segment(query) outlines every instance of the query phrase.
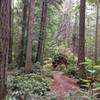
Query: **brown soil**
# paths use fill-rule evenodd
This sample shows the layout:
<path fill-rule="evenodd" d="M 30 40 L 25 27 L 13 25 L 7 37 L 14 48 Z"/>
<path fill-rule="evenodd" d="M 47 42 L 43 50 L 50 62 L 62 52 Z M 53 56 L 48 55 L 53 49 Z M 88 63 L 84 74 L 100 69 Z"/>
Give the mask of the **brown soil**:
<path fill-rule="evenodd" d="M 55 71 L 53 73 L 53 79 L 51 87 L 52 90 L 56 92 L 58 96 L 57 95 L 57 100 L 64 100 L 64 96 L 72 92 L 79 91 L 80 89 L 78 83 L 79 80 L 72 78 L 70 78 L 64 75 L 63 72 Z"/>

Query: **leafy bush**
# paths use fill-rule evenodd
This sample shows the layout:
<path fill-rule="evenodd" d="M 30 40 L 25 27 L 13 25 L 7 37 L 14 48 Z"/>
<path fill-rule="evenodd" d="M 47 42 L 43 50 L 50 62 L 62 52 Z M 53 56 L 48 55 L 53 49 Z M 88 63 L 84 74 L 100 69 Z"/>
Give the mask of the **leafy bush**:
<path fill-rule="evenodd" d="M 9 64 L 8 69 L 11 70 L 18 68 L 17 67 L 17 66 L 16 62 L 12 62 L 14 63 Z"/>
<path fill-rule="evenodd" d="M 86 66 L 87 74 L 90 75 L 90 76 L 95 78 L 96 76 L 100 75 L 99 71 L 100 73 L 100 65 L 95 65 L 94 61 L 90 60 L 91 59 L 86 59 L 86 61 L 81 64 L 84 64 Z"/>
<path fill-rule="evenodd" d="M 73 67 L 68 67 L 68 68 L 64 70 L 65 74 L 70 75 L 77 76 L 78 72 L 77 68 Z"/>
<path fill-rule="evenodd" d="M 8 77 L 8 84 L 9 92 L 11 96 L 16 98 L 17 97 L 20 95 L 32 94 L 36 94 L 40 96 L 45 96 L 47 92 L 51 91 L 50 90 L 48 85 L 49 85 L 48 81 L 49 82 L 47 78 L 41 77 L 43 76 L 36 74 L 32 73 L 30 74 L 16 74 L 12 76 Z"/>

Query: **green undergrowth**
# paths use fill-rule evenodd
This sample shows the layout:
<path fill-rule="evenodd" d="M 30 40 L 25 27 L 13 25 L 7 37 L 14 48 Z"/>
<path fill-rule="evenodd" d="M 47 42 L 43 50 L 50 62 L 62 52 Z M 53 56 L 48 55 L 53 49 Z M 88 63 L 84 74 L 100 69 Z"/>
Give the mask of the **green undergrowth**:
<path fill-rule="evenodd" d="M 50 77 L 48 76 L 52 76 L 52 73 L 54 70 L 52 66 L 52 60 L 45 61 L 45 63 L 42 67 L 38 62 L 34 64 L 33 65 L 33 69 L 34 69 L 33 73 L 27 74 L 23 72 L 23 69 L 19 69 L 15 68 L 8 73 L 7 83 L 8 87 L 8 94 L 6 98 L 6 100 L 21 100 L 19 99 L 24 98 L 24 100 L 32 100 L 28 98 L 34 98 L 34 100 L 56 100 L 57 96 L 57 93 L 56 93 L 50 89 Z M 95 82 L 93 83 L 93 87 L 90 91 L 88 87 L 88 89 L 82 89 L 82 91 L 78 93 L 72 93 L 66 96 L 65 99 L 66 100 L 85 100 L 82 98 L 85 98 L 87 100 L 99 100 L 95 97 L 99 96 L 100 92 L 100 84 L 99 82 Z M 63 71 L 67 77 L 67 75 L 72 75 L 76 77 L 78 77 L 78 71 L 76 62 L 72 59 L 69 60 L 69 64 L 68 66 L 64 66 L 64 69 L 62 65 L 58 67 L 62 67 L 60 71 Z M 95 65 L 91 60 L 86 60 L 88 61 L 81 63 L 86 65 L 86 70 L 90 77 L 92 75 L 94 77 L 99 74 L 98 70 L 100 70 L 100 66 L 99 65 Z M 94 92 L 93 95 L 90 95 L 90 92 L 92 91 Z M 87 84 L 82 84 L 85 85 Z M 83 81 L 84 83 L 84 80 Z M 89 88 L 89 85 L 88 86 Z"/>
<path fill-rule="evenodd" d="M 8 92 L 7 99 L 5 100 L 20 100 L 19 98 L 23 96 L 24 98 L 31 97 L 30 95 L 34 96 L 34 98 L 38 98 L 38 99 L 35 100 L 40 100 L 39 98 L 45 98 L 43 99 L 49 100 L 50 99 L 46 99 L 47 98 L 51 98 L 50 100 L 53 100 L 52 98 L 55 98 L 55 96 L 53 92 L 52 93 L 49 87 L 49 82 L 50 82 L 48 78 L 46 77 L 45 77 L 39 73 L 32 73 L 28 74 L 22 73 L 18 70 L 16 70 L 16 71 L 8 75 L 8 82 L 7 80 L 8 88 Z M 26 98 L 25 100 L 27 100 Z"/>

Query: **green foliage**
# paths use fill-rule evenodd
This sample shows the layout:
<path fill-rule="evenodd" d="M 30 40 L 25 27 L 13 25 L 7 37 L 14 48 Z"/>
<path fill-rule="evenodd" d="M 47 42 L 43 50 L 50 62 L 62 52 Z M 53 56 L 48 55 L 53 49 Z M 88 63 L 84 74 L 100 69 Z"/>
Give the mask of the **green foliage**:
<path fill-rule="evenodd" d="M 39 74 L 32 73 L 30 74 L 20 73 L 20 71 L 18 70 L 14 71 L 12 71 L 14 72 L 8 75 L 8 90 L 9 90 L 8 94 L 6 98 L 6 100 L 20 100 L 20 98 L 24 98 L 24 100 L 28 100 L 26 99 L 32 100 L 28 98 L 31 98 L 33 99 L 34 97 L 34 100 L 42 100 L 40 99 L 47 100 L 56 100 L 57 96 L 57 94 L 53 91 L 50 90 L 49 85 L 49 79 Z"/>
<path fill-rule="evenodd" d="M 48 3 L 52 5 L 58 9 L 59 9 L 59 6 L 61 6 L 64 0 L 48 0 Z"/>
<path fill-rule="evenodd" d="M 43 67 L 41 70 L 42 75 L 47 76 L 51 76 L 52 74 L 52 66 L 50 67 Z"/>
<path fill-rule="evenodd" d="M 97 64 L 99 64 L 100 66 L 100 58 L 97 59 Z"/>
<path fill-rule="evenodd" d="M 74 77 L 78 77 L 78 71 L 76 67 L 76 66 L 73 65 L 73 66 L 70 65 L 64 70 L 65 74 L 69 75 L 73 75 Z"/>
<path fill-rule="evenodd" d="M 88 0 L 90 4 L 91 3 L 92 4 L 96 2 L 96 0 Z"/>
<path fill-rule="evenodd" d="M 100 77 L 99 79 L 100 75 L 100 72 L 99 74 L 100 70 L 100 65 L 95 65 L 94 61 L 90 60 L 91 59 L 86 59 L 86 61 L 80 64 L 84 64 L 86 67 L 87 77 L 91 78 L 91 79 L 83 80 L 85 79 L 80 79 L 81 81 L 81 86 L 88 89 L 89 88 L 91 84 L 90 83 L 91 81 L 92 83 L 93 84 L 94 81 L 95 84 L 95 81 L 98 81 L 96 82 L 100 81 Z M 93 80 L 93 82 L 92 82 L 92 80 Z"/>
<path fill-rule="evenodd" d="M 98 96 L 99 94 L 98 90 L 99 92 L 100 90 L 100 88 L 94 88 L 93 90 L 85 91 L 81 91 L 81 90 L 77 92 L 74 91 L 72 92 L 68 95 L 66 97 L 64 100 L 99 100 Z M 93 92 L 93 94 L 90 93 Z"/>
<path fill-rule="evenodd" d="M 57 53 L 59 54 L 55 54 L 53 60 L 55 60 L 59 58 L 59 57 L 63 57 L 67 59 L 67 56 L 63 55 L 65 54 Z"/>
<path fill-rule="evenodd" d="M 88 73 L 94 77 L 96 77 L 97 73 L 98 75 L 100 70 L 100 65 L 95 65 L 94 61 L 90 60 L 91 59 L 86 59 L 86 61 L 82 63 L 82 64 L 86 65 L 86 69 Z"/>
<path fill-rule="evenodd" d="M 73 7 L 72 10 L 73 13 L 78 13 L 80 8 L 80 4 L 79 3 Z"/>
<path fill-rule="evenodd" d="M 56 95 L 55 93 L 50 91 L 49 86 L 48 87 L 49 82 L 47 78 L 41 75 L 48 75 L 48 76 L 52 74 L 52 64 L 51 66 L 48 62 L 46 66 L 50 66 L 49 67 L 41 66 L 39 62 L 35 63 L 34 64 L 37 50 L 38 35 L 40 31 L 40 26 L 41 4 L 40 0 L 36 0 L 35 7 L 35 21 L 33 39 L 32 57 L 34 73 L 28 74 L 21 73 L 21 71 L 16 69 L 16 62 L 15 62 L 17 54 L 18 54 L 19 50 L 18 50 L 20 38 L 20 36 L 22 32 L 21 27 L 22 29 L 22 5 L 23 5 L 21 0 L 16 0 L 17 2 L 14 9 L 14 35 L 13 40 L 14 44 L 13 49 L 13 55 L 14 63 L 10 65 L 9 69 L 14 69 L 13 72 L 13 74 L 8 76 L 8 81 L 9 95 L 14 98 L 19 96 L 20 95 L 26 95 L 33 94 L 36 99 L 36 100 L 40 100 L 41 98 L 41 96 L 45 96 L 45 99 L 48 100 L 56 100 Z M 56 59 L 59 55 L 63 55 L 68 61 L 69 65 L 64 69 L 62 70 L 68 75 L 73 75 L 77 77 L 78 76 L 77 63 L 76 65 L 77 59 L 78 58 L 74 56 L 73 53 L 64 46 L 60 45 L 61 47 L 62 48 L 58 47 L 54 35 L 57 31 L 58 33 L 58 27 L 61 23 L 62 16 L 61 15 L 61 7 L 64 0 L 48 0 L 48 9 L 47 24 L 46 28 L 47 36 L 45 43 L 45 60 L 47 60 L 49 58 L 53 58 L 53 60 Z M 92 60 L 88 59 L 86 61 L 82 63 L 82 64 L 86 65 L 86 69 L 89 76 L 98 77 L 99 77 L 100 68 L 100 64 L 96 65 L 95 64 Z M 94 31 L 93 33 L 91 32 L 92 37 L 90 40 L 90 33 L 88 33 L 87 31 L 86 35 L 86 48 L 87 46 L 90 51 L 90 49 L 94 49 L 94 42 L 95 44 L 94 37 Z M 79 10 L 80 6 L 79 1 L 73 8 L 72 6 L 71 12 L 72 16 L 69 17 L 71 17 L 73 16 L 72 20 L 72 24 L 74 24 L 74 15 L 77 13 L 79 17 Z M 95 12 L 93 12 L 89 11 L 89 16 L 87 17 L 86 15 L 86 21 L 88 17 L 90 20 L 89 24 L 90 23 L 91 24 L 89 30 L 95 31 L 93 30 L 91 25 L 94 25 L 95 23 L 95 14 L 96 16 Z M 90 5 L 95 3 L 95 0 L 88 0 Z M 86 83 L 86 85 L 89 83 L 88 80 L 84 80 L 82 79 L 83 84 Z M 85 95 L 84 96 L 88 95 L 88 92 L 87 92 L 83 94 Z M 92 99 L 87 96 L 88 100 Z M 68 99 L 71 100 L 71 97 Z M 86 32 L 87 30 L 87 28 L 86 26 Z M 95 52 L 93 52 L 92 57 L 94 53 Z M 100 62 L 98 59 L 98 63 Z M 9 100 L 8 97 L 7 100 Z M 13 100 L 15 99 L 10 99 Z"/>
<path fill-rule="evenodd" d="M 39 68 L 43 66 L 40 65 L 40 62 L 37 62 L 33 64 L 33 67 Z"/>
<path fill-rule="evenodd" d="M 17 64 L 15 63 L 17 62 L 12 62 L 14 63 L 9 64 L 8 69 L 11 70 L 16 69 Z"/>
<path fill-rule="evenodd" d="M 31 94 L 36 94 L 40 96 L 43 96 L 47 94 L 47 92 L 51 91 L 50 90 L 48 84 L 49 84 L 47 78 L 45 78 L 40 75 L 32 73 L 30 74 L 22 74 L 16 73 L 15 75 L 11 76 L 10 75 L 11 79 L 10 77 L 8 83 L 8 87 L 10 91 L 11 92 L 9 92 L 12 97 L 18 97 L 16 96 L 21 95 L 24 94 L 22 95 Z"/>
<path fill-rule="evenodd" d="M 76 62 L 74 58 L 74 56 L 69 53 L 70 54 L 66 54 L 60 53 L 58 50 L 58 52 L 54 54 L 53 59 L 54 60 L 61 56 L 62 57 L 63 57 L 67 60 L 69 64 L 72 64 L 72 67 L 75 63 L 76 65 Z"/>

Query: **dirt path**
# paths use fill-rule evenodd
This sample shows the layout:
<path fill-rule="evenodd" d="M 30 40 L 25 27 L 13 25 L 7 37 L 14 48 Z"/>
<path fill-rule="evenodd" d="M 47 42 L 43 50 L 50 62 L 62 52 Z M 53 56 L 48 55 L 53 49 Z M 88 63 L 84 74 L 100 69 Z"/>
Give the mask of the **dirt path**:
<path fill-rule="evenodd" d="M 54 73 L 53 71 L 53 76 L 52 89 L 53 90 L 57 93 L 58 97 L 58 99 L 56 100 L 64 100 L 64 96 L 70 93 L 75 91 L 79 91 L 80 89 L 77 83 L 79 81 L 77 79 L 71 78 L 68 77 L 63 74 L 63 72 L 61 72 L 55 71 Z"/>

